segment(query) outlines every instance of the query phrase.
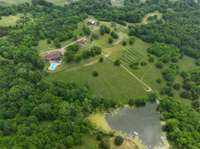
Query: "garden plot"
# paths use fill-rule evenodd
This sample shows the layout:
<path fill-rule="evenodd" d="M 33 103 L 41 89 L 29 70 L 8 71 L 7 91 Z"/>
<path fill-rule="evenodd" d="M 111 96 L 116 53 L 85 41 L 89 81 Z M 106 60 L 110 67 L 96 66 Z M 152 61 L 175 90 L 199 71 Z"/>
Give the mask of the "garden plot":
<path fill-rule="evenodd" d="M 143 55 L 140 53 L 132 49 L 125 49 L 123 54 L 120 59 L 123 64 L 127 66 L 128 66 L 133 63 L 138 62 L 143 58 Z"/>

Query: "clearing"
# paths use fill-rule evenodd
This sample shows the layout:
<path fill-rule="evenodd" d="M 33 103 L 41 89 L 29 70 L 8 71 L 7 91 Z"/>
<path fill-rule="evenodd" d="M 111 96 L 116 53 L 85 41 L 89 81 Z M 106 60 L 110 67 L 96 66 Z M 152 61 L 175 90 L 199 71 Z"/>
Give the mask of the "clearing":
<path fill-rule="evenodd" d="M 103 64 L 98 62 L 92 65 L 90 65 L 86 67 L 81 67 L 79 64 L 79 67 L 75 67 L 71 68 L 66 66 L 60 68 L 62 69 L 57 72 L 51 74 L 46 78 L 50 81 L 57 80 L 65 82 L 68 82 L 73 81 L 79 84 L 87 84 L 91 87 L 90 89 L 91 93 L 103 98 L 114 100 L 120 103 L 125 103 L 131 98 L 136 97 L 140 97 L 146 95 L 146 93 L 142 85 L 121 67 L 119 67 L 113 66 L 113 63 L 108 60 L 104 60 Z M 99 75 L 98 77 L 93 77 L 92 74 L 93 71 L 98 71 Z"/>
<path fill-rule="evenodd" d="M 0 22 L 0 26 L 3 27 L 15 26 L 17 21 L 19 20 L 22 15 L 20 14 L 16 14 L 18 15 L 3 16 L 1 17 Z"/>
<path fill-rule="evenodd" d="M 147 56 L 146 49 L 151 45 L 144 42 L 139 39 L 135 38 L 136 39 L 133 45 L 128 44 L 124 46 L 122 45 L 122 41 L 128 42 L 127 27 L 117 24 L 115 24 L 115 31 L 120 37 L 111 44 L 107 42 L 110 36 L 111 35 L 106 34 L 102 36 L 95 40 L 87 42 L 85 46 L 81 48 L 81 51 L 86 50 L 94 46 L 98 46 L 102 48 L 103 52 L 104 62 L 102 63 L 98 62 L 99 57 L 91 58 L 87 60 L 82 61 L 76 64 L 62 64 L 56 72 L 52 73 L 47 76 L 46 80 L 50 81 L 57 80 L 65 82 L 73 81 L 79 84 L 87 84 L 91 87 L 90 89 L 91 93 L 99 97 L 105 98 L 116 101 L 119 103 L 127 103 L 130 98 L 135 98 L 144 97 L 156 87 L 148 84 L 153 82 L 152 79 L 147 77 L 148 75 L 155 76 L 155 70 L 157 69 L 152 69 L 150 65 L 143 67 L 149 69 L 138 69 L 141 71 L 135 71 L 129 68 L 129 64 L 125 64 L 122 58 L 129 59 L 130 56 L 140 62 L 143 58 L 146 62 Z M 122 63 L 120 67 L 112 65 L 116 59 L 121 59 Z M 112 23 L 106 22 L 100 22 L 100 24 L 106 25 L 112 28 Z M 97 77 L 92 76 L 92 72 L 98 71 L 99 76 Z M 135 54 L 126 54 L 129 48 L 129 53 L 132 49 Z M 91 31 L 94 33 L 98 33 L 98 28 Z M 50 51 L 43 50 L 41 53 L 45 53 Z M 80 32 L 80 29 L 77 30 Z"/>
<path fill-rule="evenodd" d="M 30 0 L 0 0 L 0 5 L 15 5 L 22 4 L 28 2 L 29 3 L 32 1 Z"/>

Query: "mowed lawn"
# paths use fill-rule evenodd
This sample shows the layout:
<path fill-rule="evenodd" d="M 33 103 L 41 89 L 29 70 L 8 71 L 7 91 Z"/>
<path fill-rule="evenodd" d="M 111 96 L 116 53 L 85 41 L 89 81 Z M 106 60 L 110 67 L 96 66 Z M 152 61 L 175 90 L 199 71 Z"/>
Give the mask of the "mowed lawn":
<path fill-rule="evenodd" d="M 17 24 L 16 23 L 20 18 L 21 14 L 17 14 L 19 15 L 15 15 L 5 16 L 1 17 L 0 22 L 0 26 L 3 27 L 13 26 Z"/>
<path fill-rule="evenodd" d="M 114 100 L 120 103 L 125 103 L 131 98 L 135 98 L 139 97 L 147 95 L 146 94 L 142 85 L 133 77 L 123 69 L 120 67 L 114 66 L 113 63 L 108 60 L 106 60 L 102 63 L 97 62 L 97 63 L 90 66 L 79 68 L 78 70 L 70 71 L 69 72 L 67 68 L 55 73 L 49 74 L 46 80 L 51 81 L 56 80 L 60 81 L 67 82 L 73 81 L 79 84 L 83 84 L 87 83 L 90 87 L 90 89 L 91 93 L 99 97 L 101 97 L 109 99 Z M 97 71 L 100 75 L 97 77 L 92 76 L 92 71 Z"/>

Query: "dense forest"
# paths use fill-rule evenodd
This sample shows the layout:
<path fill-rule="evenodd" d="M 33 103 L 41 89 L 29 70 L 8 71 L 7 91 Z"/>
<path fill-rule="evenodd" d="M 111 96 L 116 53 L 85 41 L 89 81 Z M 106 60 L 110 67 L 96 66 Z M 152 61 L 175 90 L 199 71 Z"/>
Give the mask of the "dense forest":
<path fill-rule="evenodd" d="M 200 69 L 192 70 L 189 72 L 180 71 L 173 64 L 177 62 L 179 58 L 186 55 L 195 59 L 197 67 L 200 65 L 200 2 L 192 0 L 182 0 L 174 2 L 166 0 L 161 1 L 157 0 L 148 0 L 145 4 L 137 0 L 125 0 L 124 7 L 118 8 L 112 7 L 110 1 L 106 0 L 81 0 L 62 7 L 54 5 L 44 0 L 32 0 L 31 4 L 27 3 L 18 5 L 8 6 L 0 6 L 0 17 L 12 15 L 19 13 L 23 14 L 16 26 L 0 27 L 0 133 L 0 148 L 29 148 L 46 149 L 57 148 L 61 149 L 70 148 L 83 143 L 82 136 L 89 134 L 96 134 L 96 131 L 85 118 L 90 114 L 98 110 L 107 110 L 118 105 L 113 101 L 95 97 L 89 93 L 90 85 L 79 86 L 73 82 L 67 83 L 58 82 L 48 83 L 42 79 L 47 75 L 44 69 L 44 61 L 40 58 L 39 53 L 36 47 L 40 40 L 46 39 L 49 43 L 53 43 L 56 47 L 60 47 L 60 43 L 69 39 L 76 39 L 77 37 L 74 31 L 78 26 L 78 24 L 89 16 L 93 16 L 100 20 L 115 22 L 129 27 L 129 37 L 136 36 L 150 43 L 154 43 L 152 47 L 147 50 L 149 54 L 159 58 L 159 61 L 169 65 L 169 67 L 161 73 L 168 84 L 162 90 L 159 96 L 169 96 L 166 98 L 161 99 L 160 110 L 166 123 L 165 130 L 174 147 L 180 149 L 200 149 Z M 163 19 L 147 25 L 136 26 L 132 23 L 139 23 L 146 14 L 158 10 L 163 14 Z M 177 90 L 182 88 L 181 97 L 191 100 L 191 106 L 173 98 L 172 87 Z M 101 53 L 101 47 L 94 47 L 85 53 L 83 53 L 83 57 L 88 58 Z M 174 82 L 174 76 L 179 75 L 184 82 L 182 86 Z M 70 52 L 65 55 L 67 62 L 72 61 L 70 55 L 74 52 Z M 114 37 L 119 38 L 113 32 Z M 162 67 L 160 63 L 156 66 Z"/>

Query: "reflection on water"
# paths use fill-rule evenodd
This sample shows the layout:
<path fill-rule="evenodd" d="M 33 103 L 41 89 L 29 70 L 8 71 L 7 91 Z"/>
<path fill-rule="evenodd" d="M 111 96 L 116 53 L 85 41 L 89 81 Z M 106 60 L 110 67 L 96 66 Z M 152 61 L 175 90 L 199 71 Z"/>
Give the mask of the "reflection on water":
<path fill-rule="evenodd" d="M 148 104 L 144 107 L 134 108 L 129 108 L 127 107 L 119 109 L 117 112 L 106 114 L 106 118 L 109 124 L 113 129 L 121 131 L 126 133 L 130 135 L 138 135 L 140 139 L 148 148 L 152 148 L 159 145 L 161 141 L 160 139 L 161 137 L 161 131 L 162 133 L 160 122 L 160 113 L 156 111 L 156 104 Z"/>

